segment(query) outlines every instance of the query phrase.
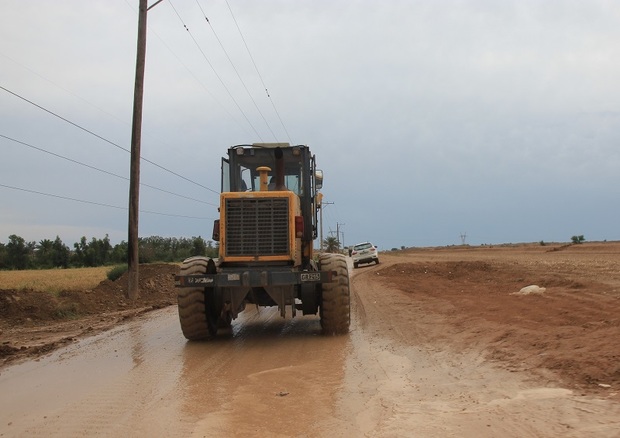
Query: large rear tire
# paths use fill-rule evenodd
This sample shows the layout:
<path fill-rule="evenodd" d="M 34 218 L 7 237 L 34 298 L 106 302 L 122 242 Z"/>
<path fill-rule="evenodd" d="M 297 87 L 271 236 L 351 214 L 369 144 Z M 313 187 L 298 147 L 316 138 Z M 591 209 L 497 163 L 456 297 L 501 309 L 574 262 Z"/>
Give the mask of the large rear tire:
<path fill-rule="evenodd" d="M 211 339 L 217 334 L 218 324 L 218 310 L 215 305 L 214 288 L 179 288 L 177 296 L 179 316 L 180 323 L 184 336 L 189 340 L 200 340 Z M 205 257 L 192 257 L 184 261 L 180 270 L 180 275 L 202 275 L 207 273 L 207 267 L 209 259 Z"/>
<path fill-rule="evenodd" d="M 327 335 L 335 335 L 348 333 L 350 324 L 350 298 L 349 275 L 347 262 L 345 256 L 340 254 L 322 254 L 319 259 L 320 270 L 325 271 L 335 271 L 336 275 L 332 279 L 332 283 L 322 283 L 322 289 L 320 311 L 320 320 L 323 333 Z"/>

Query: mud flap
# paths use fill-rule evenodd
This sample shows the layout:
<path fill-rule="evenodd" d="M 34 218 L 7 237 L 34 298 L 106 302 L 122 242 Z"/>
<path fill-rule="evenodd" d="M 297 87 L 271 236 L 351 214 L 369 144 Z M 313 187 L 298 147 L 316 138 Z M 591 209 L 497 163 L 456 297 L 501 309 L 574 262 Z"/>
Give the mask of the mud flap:
<path fill-rule="evenodd" d="M 318 311 L 318 294 L 316 290 L 317 286 L 316 283 L 301 283 L 301 292 L 302 308 L 301 308 L 303 315 L 311 314 L 316 315 Z"/>

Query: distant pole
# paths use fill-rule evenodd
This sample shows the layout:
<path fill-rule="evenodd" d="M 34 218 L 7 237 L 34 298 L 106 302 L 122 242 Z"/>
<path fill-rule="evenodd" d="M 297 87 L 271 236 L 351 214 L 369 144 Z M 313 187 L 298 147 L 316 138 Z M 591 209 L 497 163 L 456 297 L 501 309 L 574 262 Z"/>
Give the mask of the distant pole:
<path fill-rule="evenodd" d="M 342 244 L 341 250 L 342 249 L 344 249 L 344 232 L 342 231 L 340 231 L 340 226 L 343 226 L 347 224 L 341 223 L 337 223 L 337 236 L 338 242 Z M 342 235 L 342 243 L 340 240 L 340 235 Z"/>
<path fill-rule="evenodd" d="M 140 166 L 140 159 L 142 115 L 146 50 L 147 10 L 147 0 L 139 0 L 139 11 L 136 68 L 134 94 L 132 129 L 130 166 L 129 213 L 128 234 L 128 269 L 129 273 L 128 298 L 134 300 L 139 297 L 139 262 L 138 241 Z"/>
<path fill-rule="evenodd" d="M 337 221 L 336 226 L 336 234 L 338 246 L 338 249 L 342 249 L 340 247 L 340 237 L 339 224 Z"/>
<path fill-rule="evenodd" d="M 320 250 L 322 253 L 323 249 L 323 213 L 324 203 L 322 203 L 320 209 Z"/>
<path fill-rule="evenodd" d="M 323 209 L 325 205 L 332 205 L 335 203 L 333 202 L 321 202 L 320 213 L 320 251 L 324 250 L 323 249 Z"/>

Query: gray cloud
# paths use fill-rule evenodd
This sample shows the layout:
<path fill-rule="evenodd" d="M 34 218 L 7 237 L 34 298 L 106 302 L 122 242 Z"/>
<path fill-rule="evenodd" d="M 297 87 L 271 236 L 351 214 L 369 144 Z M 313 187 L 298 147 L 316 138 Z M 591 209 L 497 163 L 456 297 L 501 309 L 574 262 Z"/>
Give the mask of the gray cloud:
<path fill-rule="evenodd" d="M 335 204 L 326 209 L 326 231 L 343 222 L 347 242 L 369 239 L 383 247 L 457 244 L 463 231 L 474 244 L 512 241 L 569 240 L 571 235 L 584 234 L 587 239 L 620 239 L 618 190 L 620 90 L 619 6 L 616 2 L 546 1 L 454 1 L 260 2 L 228 0 L 271 96 L 269 101 L 224 2 L 199 2 L 238 71 L 233 70 L 195 2 L 164 2 L 150 10 L 142 155 L 209 188 L 219 189 L 219 162 L 228 145 L 262 141 L 289 141 L 271 105 L 277 107 L 293 142 L 309 144 L 326 174 L 325 197 Z M 0 83 L 5 87 L 124 147 L 129 148 L 137 20 L 134 2 L 23 1 L 5 1 L 0 16 Z M 3 207 L 0 217 L 0 236 L 16 233 L 30 241 L 60 235 L 66 241 L 108 233 L 116 241 L 126 238 L 126 211 L 1 188 Z M 127 183 L 41 154 L 1 138 L 0 184 L 120 206 L 127 205 Z M 0 133 L 120 174 L 128 175 L 128 154 L 0 90 Z M 146 213 L 141 215 L 141 235 L 208 236 L 216 208 L 143 188 L 141 209 L 208 219 L 185 219 Z M 217 202 L 216 194 L 144 163 L 141 181 L 208 202 Z M 262 113 L 261 117 L 236 76 L 241 75 Z M 192 33 L 185 31 L 176 11 Z"/>

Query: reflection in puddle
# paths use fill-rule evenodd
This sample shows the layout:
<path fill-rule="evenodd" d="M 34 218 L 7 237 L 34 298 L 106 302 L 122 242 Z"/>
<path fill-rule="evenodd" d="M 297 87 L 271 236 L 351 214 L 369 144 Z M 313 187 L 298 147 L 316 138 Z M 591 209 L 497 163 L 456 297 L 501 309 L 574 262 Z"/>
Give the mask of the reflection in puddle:
<path fill-rule="evenodd" d="M 196 436 L 219 434 L 279 435 L 289 436 L 316 429 L 331 415 L 335 396 L 342 384 L 344 358 L 348 336 L 326 337 L 320 335 L 320 325 L 317 317 L 311 316 L 282 319 L 275 309 L 261 308 L 260 312 L 249 308 L 234 321 L 231 333 L 206 342 L 188 342 L 183 352 L 182 384 L 185 414 L 199 419 Z"/>

